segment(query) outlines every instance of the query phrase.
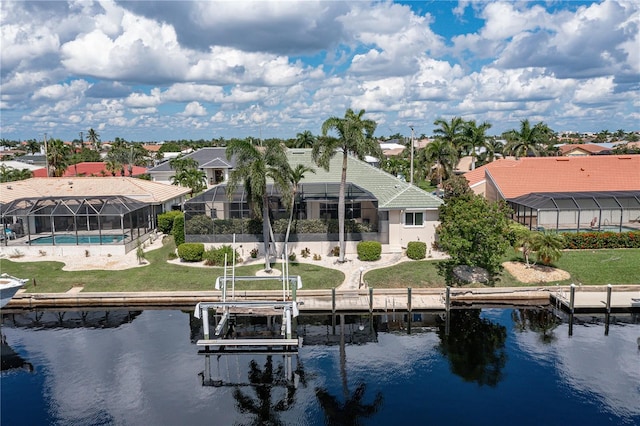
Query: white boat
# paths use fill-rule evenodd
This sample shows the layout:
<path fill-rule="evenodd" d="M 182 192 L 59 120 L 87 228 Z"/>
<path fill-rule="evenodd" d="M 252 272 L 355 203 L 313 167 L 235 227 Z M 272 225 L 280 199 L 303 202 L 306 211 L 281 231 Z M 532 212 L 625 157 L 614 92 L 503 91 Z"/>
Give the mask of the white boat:
<path fill-rule="evenodd" d="M 0 294 L 1 298 L 0 303 L 0 308 L 4 307 L 24 284 L 29 280 L 27 279 L 22 279 L 11 276 L 7 274 L 2 274 L 0 277 Z"/>

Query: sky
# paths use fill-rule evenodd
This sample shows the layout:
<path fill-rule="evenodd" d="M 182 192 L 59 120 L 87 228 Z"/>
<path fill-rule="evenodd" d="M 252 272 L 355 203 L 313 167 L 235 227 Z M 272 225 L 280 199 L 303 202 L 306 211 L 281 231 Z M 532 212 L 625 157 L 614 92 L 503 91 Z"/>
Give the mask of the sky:
<path fill-rule="evenodd" d="M 320 135 L 323 121 L 332 116 L 343 117 L 347 108 L 366 111 L 365 117 L 377 122 L 376 136 L 401 135 L 432 135 L 435 119 L 460 118 L 492 123 L 489 135 L 519 128 L 521 120 L 544 123 L 557 132 L 587 132 L 640 130 L 640 4 L 637 0 L 573 1 L 347 1 L 89 1 L 1 1 L 0 6 L 0 137 L 15 140 L 54 138 L 73 140 L 93 128 L 104 142 L 119 137 L 131 141 L 228 138 L 292 138 L 306 130 Z"/>

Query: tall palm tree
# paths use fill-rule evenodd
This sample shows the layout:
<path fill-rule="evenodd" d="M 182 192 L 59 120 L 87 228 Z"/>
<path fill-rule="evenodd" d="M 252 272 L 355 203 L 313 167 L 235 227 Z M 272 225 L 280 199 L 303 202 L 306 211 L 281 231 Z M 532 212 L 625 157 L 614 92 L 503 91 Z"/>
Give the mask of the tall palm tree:
<path fill-rule="evenodd" d="M 437 179 L 439 188 L 442 186 L 442 182 L 451 176 L 454 168 L 457 163 L 458 159 L 457 151 L 454 145 L 447 139 L 436 138 L 436 139 L 429 143 L 422 151 L 422 155 L 424 158 L 424 162 L 431 170 L 430 174 L 432 179 Z"/>
<path fill-rule="evenodd" d="M 309 129 L 297 134 L 294 144 L 295 148 L 310 148 L 314 145 L 316 138 Z"/>
<path fill-rule="evenodd" d="M 88 132 L 87 139 L 89 141 L 96 151 L 100 151 L 100 135 L 92 128 L 90 128 Z"/>
<path fill-rule="evenodd" d="M 344 232 L 345 228 L 345 193 L 347 173 L 348 156 L 350 152 L 362 161 L 367 154 L 380 158 L 382 154 L 378 143 L 373 137 L 377 125 L 375 121 L 362 118 L 366 111 L 363 109 L 356 113 L 351 109 L 347 109 L 344 118 L 330 117 L 322 125 L 322 138 L 313 145 L 312 156 L 316 164 L 328 171 L 331 158 L 337 153 L 336 149 L 341 149 L 343 158 L 338 204 L 339 240 L 340 252 L 338 262 L 344 262 L 345 249 L 346 249 Z M 337 133 L 338 138 L 327 137 L 327 133 L 332 130 Z"/>
<path fill-rule="evenodd" d="M 267 187 L 267 178 L 271 177 L 281 193 L 288 193 L 286 174 L 288 163 L 284 148 L 278 140 L 269 140 L 264 142 L 264 146 L 255 146 L 249 140 L 232 139 L 226 149 L 226 155 L 229 160 L 235 156 L 236 166 L 230 174 L 227 186 L 227 196 L 231 199 L 236 188 L 242 182 L 252 201 L 254 213 L 258 217 L 262 214 L 265 261 L 265 271 L 270 273 L 269 246 L 271 224 L 269 214 L 269 201 Z"/>
<path fill-rule="evenodd" d="M 475 120 L 471 120 L 464 123 L 463 132 L 463 137 L 462 146 L 470 147 L 469 148 L 472 158 L 471 170 L 475 170 L 476 156 L 477 158 L 476 148 L 486 148 L 487 142 L 487 137 L 486 132 L 492 125 L 488 122 L 484 122 L 479 125 L 476 124 Z"/>
<path fill-rule="evenodd" d="M 48 141 L 47 155 L 49 167 L 53 172 L 53 176 L 59 177 L 63 176 L 69 163 L 69 159 L 71 154 L 71 149 L 61 139 L 52 139 Z"/>
<path fill-rule="evenodd" d="M 293 217 L 295 209 L 296 197 L 299 190 L 299 184 L 304 179 L 305 173 L 315 173 L 315 169 L 298 163 L 295 168 L 289 168 L 288 173 L 288 180 L 291 185 L 290 212 L 289 219 L 285 236 L 283 248 L 283 254 L 289 238 L 291 226 L 293 221 Z"/>
<path fill-rule="evenodd" d="M 27 141 L 26 142 L 27 153 L 28 152 L 32 153 L 30 154 L 35 154 L 40 152 L 41 146 L 40 142 L 35 139 L 31 139 Z"/>
<path fill-rule="evenodd" d="M 462 149 L 462 145 L 465 140 L 464 130 L 465 128 L 465 121 L 460 117 L 454 117 L 448 122 L 441 118 L 434 121 L 434 125 L 439 126 L 435 128 L 433 132 L 437 139 L 441 139 L 449 142 L 458 152 Z"/>
<path fill-rule="evenodd" d="M 544 144 L 548 144 L 553 133 L 545 124 L 541 122 L 532 127 L 528 119 L 521 120 L 520 130 L 513 129 L 504 133 L 503 136 L 507 141 L 504 151 L 517 157 L 530 155 L 538 156 Z"/>
<path fill-rule="evenodd" d="M 133 166 L 138 166 L 145 165 L 147 160 L 147 151 L 143 148 L 141 144 L 137 143 L 130 145 L 128 149 L 127 162 L 127 166 L 128 174 L 131 178 L 132 174 Z"/>

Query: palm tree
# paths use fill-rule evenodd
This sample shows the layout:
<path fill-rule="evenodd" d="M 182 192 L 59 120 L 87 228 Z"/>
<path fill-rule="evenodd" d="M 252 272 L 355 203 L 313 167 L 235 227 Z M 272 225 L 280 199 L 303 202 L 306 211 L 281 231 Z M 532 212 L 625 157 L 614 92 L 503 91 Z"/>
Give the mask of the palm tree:
<path fill-rule="evenodd" d="M 299 164 L 294 168 L 288 170 L 288 179 L 291 186 L 291 199 L 289 208 L 290 210 L 290 214 L 286 232 L 284 241 L 283 250 L 283 254 L 289 238 L 291 226 L 293 221 L 293 217 L 295 209 L 295 204 L 300 182 L 304 179 L 305 173 L 310 172 L 315 174 L 315 169 Z"/>
<path fill-rule="evenodd" d="M 471 171 L 475 169 L 476 157 L 476 148 L 484 147 L 486 150 L 487 140 L 486 132 L 492 125 L 488 122 L 484 122 L 477 126 L 475 120 L 471 120 L 464 123 L 462 146 L 468 146 L 472 157 Z"/>
<path fill-rule="evenodd" d="M 71 151 L 70 147 L 65 144 L 61 139 L 51 139 L 48 143 L 47 155 L 48 159 L 49 167 L 53 172 L 53 176 L 58 177 L 63 176 L 69 163 Z"/>
<path fill-rule="evenodd" d="M 548 265 L 557 260 L 562 256 L 562 248 L 564 244 L 564 238 L 562 235 L 552 231 L 543 231 L 536 235 L 534 248 L 536 252 L 537 259 L 543 264 Z"/>
<path fill-rule="evenodd" d="M 545 144 L 549 144 L 553 136 L 553 131 L 547 125 L 542 122 L 538 123 L 532 127 L 528 119 L 521 120 L 520 131 L 513 129 L 504 133 L 503 136 L 507 141 L 504 151 L 517 157 L 530 155 L 538 156 L 541 150 Z"/>
<path fill-rule="evenodd" d="M 132 174 L 133 166 L 138 165 L 145 165 L 147 157 L 147 151 L 140 144 L 136 143 L 129 146 L 127 158 L 127 166 L 128 174 L 131 178 Z"/>
<path fill-rule="evenodd" d="M 422 152 L 424 159 L 424 163 L 428 165 L 428 167 L 432 169 L 430 174 L 432 179 L 437 179 L 439 188 L 442 186 L 442 182 L 451 176 L 458 159 L 457 151 L 454 145 L 447 139 L 436 138 L 426 146 Z"/>
<path fill-rule="evenodd" d="M 347 173 L 348 156 L 350 152 L 361 160 L 367 155 L 381 157 L 381 151 L 378 143 L 373 137 L 377 124 L 372 120 L 362 118 L 365 113 L 364 109 L 356 113 L 351 109 L 347 109 L 344 118 L 330 117 L 322 124 L 322 132 L 323 138 L 315 143 L 312 150 L 312 157 L 316 164 L 328 171 L 331 158 L 337 153 L 336 149 L 341 149 L 343 158 L 338 204 L 339 240 L 340 252 L 338 262 L 344 262 L 345 249 L 346 249 L 344 232 L 345 228 L 345 193 Z M 326 137 L 332 129 L 338 134 L 338 138 Z"/>
<path fill-rule="evenodd" d="M 195 193 L 198 193 L 206 188 L 206 175 L 204 171 L 194 168 L 191 168 L 182 170 L 171 177 L 171 180 L 173 185 L 186 187 L 191 189 L 190 196 L 193 197 Z"/>
<path fill-rule="evenodd" d="M 308 129 L 303 132 L 297 134 L 294 145 L 295 148 L 312 148 L 316 140 L 315 136 Z"/>
<path fill-rule="evenodd" d="M 41 143 L 34 139 L 29 139 L 31 140 L 26 141 L 26 145 L 27 151 L 31 153 L 32 154 L 40 153 Z"/>
<path fill-rule="evenodd" d="M 449 123 L 443 119 L 438 119 L 434 121 L 434 125 L 439 126 L 433 131 L 437 139 L 447 140 L 459 153 L 465 140 L 464 129 L 465 131 L 465 121 L 460 117 L 453 117 Z"/>
<path fill-rule="evenodd" d="M 88 132 L 87 138 L 96 151 L 100 151 L 100 135 L 92 128 L 90 128 Z"/>
<path fill-rule="evenodd" d="M 269 258 L 269 237 L 271 226 L 269 214 L 269 201 L 267 187 L 267 178 L 271 177 L 281 193 L 288 193 L 286 172 L 288 165 L 287 158 L 282 144 L 276 140 L 266 140 L 263 147 L 258 147 L 247 140 L 233 139 L 226 148 L 226 155 L 229 160 L 235 156 L 236 166 L 230 174 L 227 186 L 227 196 L 231 199 L 236 188 L 242 182 L 247 193 L 253 205 L 254 214 L 258 217 L 262 214 L 263 226 L 263 233 L 265 260 L 265 271 L 270 273 L 271 269 Z"/>

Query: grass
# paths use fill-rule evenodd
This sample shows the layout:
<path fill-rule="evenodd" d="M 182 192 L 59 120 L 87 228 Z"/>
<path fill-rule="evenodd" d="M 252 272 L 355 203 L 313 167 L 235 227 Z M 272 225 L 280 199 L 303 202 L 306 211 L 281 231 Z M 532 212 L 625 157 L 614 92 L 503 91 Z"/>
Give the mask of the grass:
<path fill-rule="evenodd" d="M 25 287 L 28 292 L 64 292 L 75 286 L 82 286 L 88 292 L 159 291 L 174 291 L 178 290 L 199 291 L 213 290 L 216 277 L 223 275 L 223 268 L 217 267 L 200 268 L 166 263 L 167 258 L 175 249 L 172 239 L 168 239 L 162 248 L 146 253 L 147 266 L 119 271 L 62 271 L 64 264 L 60 262 L 15 262 L 0 258 L 0 272 L 31 279 Z M 587 285 L 622 284 L 640 284 L 640 249 L 610 249 L 604 250 L 565 251 L 555 266 L 570 273 L 571 279 L 549 285 L 576 283 Z M 368 271 L 363 278 L 373 288 L 441 288 L 445 286 L 444 278 L 439 275 L 434 260 L 406 261 L 394 266 Z M 345 279 L 343 272 L 310 263 L 294 263 L 289 268 L 290 275 L 301 275 L 305 289 L 327 289 L 339 286 Z M 283 287 L 280 279 L 269 281 L 240 281 L 236 283 L 236 290 L 279 290 Z M 518 281 L 505 270 L 495 286 L 502 287 L 518 287 L 529 285 Z M 235 267 L 237 276 L 252 276 L 264 268 L 262 264 Z M 522 260 L 518 256 L 504 260 Z"/>
<path fill-rule="evenodd" d="M 5 259 L 0 259 L 0 271 L 29 280 L 25 287 L 26 291 L 35 293 L 64 292 L 75 286 L 83 286 L 86 292 L 110 292 L 179 291 L 203 291 L 214 290 L 215 278 L 223 275 L 223 267 L 195 267 L 166 263 L 170 253 L 176 249 L 173 240 L 169 237 L 162 248 L 145 253 L 145 257 L 149 264 L 145 266 L 118 271 L 97 270 L 87 271 L 62 271 L 64 264 L 60 262 L 15 262 Z M 305 289 L 333 288 L 341 284 L 345 278 L 342 272 L 312 264 L 294 263 L 289 266 L 289 275 L 301 275 Z M 281 281 L 275 280 L 271 282 L 239 282 L 236 286 L 236 290 L 265 289 L 282 289 Z M 262 263 L 253 265 L 236 267 L 236 275 L 241 276 L 255 275 L 257 271 L 263 269 Z"/>
<path fill-rule="evenodd" d="M 565 281 L 549 283 L 548 285 L 578 283 L 586 285 L 623 284 L 640 284 L 640 249 L 607 249 L 605 250 L 585 250 L 565 251 L 560 259 L 553 266 L 568 272 L 572 277 Z M 445 286 L 444 278 L 439 275 L 436 266 L 438 261 L 431 260 L 405 262 L 390 267 L 367 272 L 364 278 L 368 285 L 375 288 L 404 288 L 408 287 L 419 288 L 436 288 Z M 495 286 L 500 287 L 540 286 L 540 284 L 524 284 L 504 270 Z M 504 260 L 523 261 L 521 257 L 511 257 Z"/>

